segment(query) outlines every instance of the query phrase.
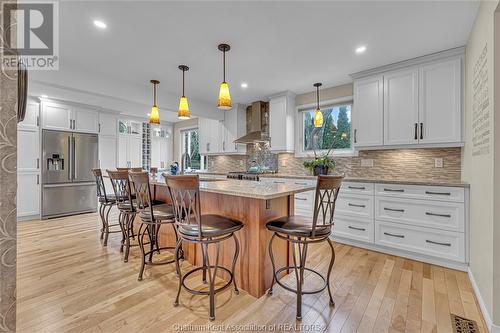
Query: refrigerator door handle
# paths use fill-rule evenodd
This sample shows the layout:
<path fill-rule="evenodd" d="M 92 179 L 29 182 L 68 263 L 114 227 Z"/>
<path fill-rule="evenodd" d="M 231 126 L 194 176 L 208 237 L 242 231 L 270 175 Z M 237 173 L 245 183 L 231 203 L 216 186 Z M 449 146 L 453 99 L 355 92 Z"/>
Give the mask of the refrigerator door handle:
<path fill-rule="evenodd" d="M 68 171 L 68 179 L 71 180 L 72 170 L 71 172 L 72 165 L 71 160 L 72 162 L 72 156 L 71 147 L 72 149 L 71 141 L 71 137 L 68 137 L 68 159 L 67 163 Z"/>
<path fill-rule="evenodd" d="M 75 139 L 76 138 L 72 137 L 72 154 L 73 152 L 72 161 L 73 165 L 72 166 L 72 179 L 75 180 L 76 178 L 76 152 L 75 154 L 76 148 L 76 144 Z"/>

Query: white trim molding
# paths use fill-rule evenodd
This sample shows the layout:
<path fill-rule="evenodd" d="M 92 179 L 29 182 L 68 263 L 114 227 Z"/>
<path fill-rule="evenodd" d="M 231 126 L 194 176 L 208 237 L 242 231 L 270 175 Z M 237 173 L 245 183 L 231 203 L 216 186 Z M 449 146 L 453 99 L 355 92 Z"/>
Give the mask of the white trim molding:
<path fill-rule="evenodd" d="M 471 283 L 473 290 L 482 313 L 482 315 L 486 323 L 488 331 L 491 333 L 500 333 L 500 326 L 493 323 L 492 319 L 481 294 L 478 286 L 476 282 L 473 274 L 469 267 L 467 271 L 469 279 Z"/>

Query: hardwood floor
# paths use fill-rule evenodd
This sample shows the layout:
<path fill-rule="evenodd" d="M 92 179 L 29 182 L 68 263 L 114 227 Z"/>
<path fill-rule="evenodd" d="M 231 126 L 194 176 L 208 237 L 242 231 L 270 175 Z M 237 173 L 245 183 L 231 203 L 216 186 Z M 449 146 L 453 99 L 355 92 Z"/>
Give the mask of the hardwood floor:
<path fill-rule="evenodd" d="M 264 296 L 257 299 L 243 292 L 236 296 L 229 290 L 217 296 L 216 320 L 211 324 L 208 320 L 208 298 L 182 292 L 180 307 L 172 307 L 178 283 L 173 265 L 146 268 L 144 281 L 137 281 L 139 262 L 139 248 L 132 248 L 128 264 L 123 262 L 119 249 L 120 234 L 111 234 L 108 247 L 102 247 L 99 238 L 99 219 L 96 213 L 44 221 L 28 221 L 18 223 L 18 309 L 17 326 L 19 332 L 165 332 L 178 330 L 243 331 L 266 327 L 275 331 L 289 331 L 291 327 L 278 325 L 295 325 L 295 295 L 276 287 L 273 296 Z M 303 296 L 303 325 L 312 325 L 294 328 L 310 331 L 349 332 L 452 332 L 450 313 L 476 320 L 482 333 L 487 331 L 466 273 L 406 259 L 335 243 L 336 261 L 331 277 L 336 307 L 330 308 L 326 292 Z M 308 264 L 326 273 L 329 260 L 329 251 L 326 244 L 313 247 L 309 252 Z M 307 275 L 306 285 L 312 288 L 320 282 Z M 195 276 L 189 281 L 192 286 L 202 286 L 200 276 Z M 289 275 L 284 279 L 294 282 L 294 275 Z M 196 326 L 209 324 L 226 326 Z M 184 269 L 189 265 L 184 261 Z"/>

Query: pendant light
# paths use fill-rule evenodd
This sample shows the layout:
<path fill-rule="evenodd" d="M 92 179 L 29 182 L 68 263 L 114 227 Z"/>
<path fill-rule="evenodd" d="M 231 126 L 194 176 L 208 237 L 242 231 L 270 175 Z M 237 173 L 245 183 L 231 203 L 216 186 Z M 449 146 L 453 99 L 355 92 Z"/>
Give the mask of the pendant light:
<path fill-rule="evenodd" d="M 317 107 L 315 111 L 313 123 L 314 123 L 314 127 L 322 127 L 323 125 L 323 115 L 320 109 L 319 104 L 319 87 L 322 86 L 322 83 L 316 83 L 315 82 L 314 87 L 316 87 Z"/>
<path fill-rule="evenodd" d="M 177 67 L 182 71 L 182 96 L 180 97 L 178 113 L 178 119 L 190 119 L 190 111 L 189 109 L 187 97 L 185 95 L 185 72 L 189 70 L 189 67 L 185 65 L 181 65 Z"/>
<path fill-rule="evenodd" d="M 157 86 L 160 82 L 157 80 L 152 80 L 150 81 L 153 85 L 153 105 L 150 114 L 149 120 L 149 124 L 160 124 L 160 120 L 159 113 L 157 105 Z"/>
<path fill-rule="evenodd" d="M 220 109 L 227 110 L 231 109 L 232 105 L 231 104 L 231 99 L 227 82 L 225 80 L 225 53 L 230 50 L 230 46 L 227 44 L 220 44 L 219 46 L 218 44 L 218 49 L 223 52 L 223 81 L 220 85 L 220 87 L 218 99 L 218 108 Z"/>

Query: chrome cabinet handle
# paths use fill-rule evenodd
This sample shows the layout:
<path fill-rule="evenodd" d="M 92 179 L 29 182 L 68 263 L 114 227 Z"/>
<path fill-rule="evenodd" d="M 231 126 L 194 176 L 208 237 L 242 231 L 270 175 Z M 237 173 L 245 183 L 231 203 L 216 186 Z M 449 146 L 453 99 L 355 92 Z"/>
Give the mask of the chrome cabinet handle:
<path fill-rule="evenodd" d="M 451 247 L 451 243 L 443 243 L 430 240 L 426 240 L 427 243 L 439 245 Z"/>
<path fill-rule="evenodd" d="M 274 183 L 278 184 L 285 183 L 285 181 L 274 181 Z"/>
<path fill-rule="evenodd" d="M 38 170 L 40 166 L 39 165 L 39 161 L 40 161 L 38 157 L 36 160 L 36 167 Z"/>
<path fill-rule="evenodd" d="M 296 185 L 307 185 L 307 183 L 305 182 L 295 182 Z"/>
<path fill-rule="evenodd" d="M 354 129 L 354 143 L 357 143 L 357 129 Z"/>
<path fill-rule="evenodd" d="M 429 212 L 424 213 L 429 216 L 435 216 L 442 217 L 451 218 L 451 215 L 449 214 L 441 214 Z"/>
<path fill-rule="evenodd" d="M 363 205 L 357 204 L 348 203 L 348 206 L 357 207 L 364 208 L 367 206 Z"/>
<path fill-rule="evenodd" d="M 444 195 L 449 196 L 452 194 L 449 192 L 439 192 L 425 191 L 425 194 L 434 195 Z"/>
<path fill-rule="evenodd" d="M 307 199 L 305 198 L 296 197 L 295 199 L 298 200 L 303 201 L 307 201 Z"/>
<path fill-rule="evenodd" d="M 39 179 L 39 175 L 37 175 L 37 185 L 39 185 L 40 184 Z"/>
<path fill-rule="evenodd" d="M 414 140 L 418 140 L 418 123 L 415 123 L 414 126 Z"/>
<path fill-rule="evenodd" d="M 405 236 L 403 235 L 394 234 L 386 232 L 384 232 L 384 235 L 395 237 L 400 238 L 405 238 Z"/>
<path fill-rule="evenodd" d="M 423 137 L 423 123 L 420 123 L 420 138 L 422 141 Z"/>
<path fill-rule="evenodd" d="M 403 213 L 405 210 L 403 209 L 396 209 L 384 207 L 384 210 L 388 211 L 401 212 Z"/>
<path fill-rule="evenodd" d="M 351 229 L 361 231 L 366 231 L 366 230 L 365 228 L 361 228 L 355 227 L 349 225 L 348 228 Z"/>
<path fill-rule="evenodd" d="M 384 191 L 387 192 L 404 192 L 404 189 L 394 189 L 384 188 Z"/>
<path fill-rule="evenodd" d="M 363 185 L 363 187 L 352 186 L 348 186 L 349 190 L 350 189 L 365 190 L 366 189 Z"/>

